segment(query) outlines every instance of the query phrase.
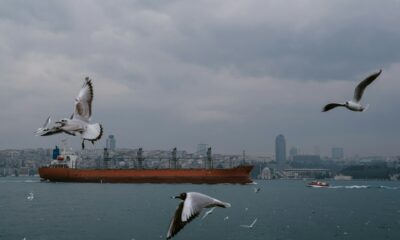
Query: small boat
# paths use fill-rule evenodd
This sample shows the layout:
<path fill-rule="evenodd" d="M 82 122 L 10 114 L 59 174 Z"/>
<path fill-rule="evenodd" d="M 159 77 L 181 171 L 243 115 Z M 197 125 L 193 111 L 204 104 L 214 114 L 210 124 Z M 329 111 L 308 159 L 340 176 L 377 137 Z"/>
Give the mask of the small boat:
<path fill-rule="evenodd" d="M 308 184 L 309 187 L 320 188 L 325 187 L 329 187 L 329 183 L 320 181 L 313 181 L 309 183 Z"/>

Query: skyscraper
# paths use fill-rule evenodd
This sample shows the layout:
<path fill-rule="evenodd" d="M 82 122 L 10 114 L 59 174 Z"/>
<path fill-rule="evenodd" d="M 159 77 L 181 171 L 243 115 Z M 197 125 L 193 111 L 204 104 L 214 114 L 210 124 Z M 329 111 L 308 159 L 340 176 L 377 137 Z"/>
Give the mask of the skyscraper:
<path fill-rule="evenodd" d="M 106 148 L 110 150 L 115 150 L 116 148 L 116 140 L 114 136 L 115 135 L 109 135 L 106 141 Z"/>
<path fill-rule="evenodd" d="M 277 164 L 279 170 L 283 170 L 286 160 L 286 144 L 285 137 L 281 134 L 277 136 L 275 140 L 275 157 Z"/>

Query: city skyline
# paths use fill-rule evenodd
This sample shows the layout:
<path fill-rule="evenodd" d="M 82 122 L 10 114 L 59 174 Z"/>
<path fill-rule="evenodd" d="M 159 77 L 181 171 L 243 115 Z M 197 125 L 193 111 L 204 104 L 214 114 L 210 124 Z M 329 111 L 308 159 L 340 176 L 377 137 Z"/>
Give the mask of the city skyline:
<path fill-rule="evenodd" d="M 327 146 L 321 150 L 318 145 L 312 145 L 301 148 L 295 143 L 291 143 L 289 139 L 289 144 L 286 143 L 286 139 L 282 133 L 275 137 L 273 143 L 274 144 L 273 149 L 270 153 L 266 151 L 262 153 L 254 152 L 249 152 L 250 155 L 276 157 L 277 149 L 277 138 L 282 135 L 285 143 L 285 159 L 290 161 L 294 155 L 318 155 L 322 157 L 326 157 L 335 159 L 333 152 L 339 149 L 341 157 L 339 159 L 343 158 L 364 157 L 378 156 L 385 157 L 395 157 L 399 155 L 395 154 L 393 155 L 387 154 L 364 154 L 356 152 L 351 154 L 344 153 L 344 147 L 331 146 Z M 144 150 L 153 151 L 159 150 L 164 151 L 172 150 L 174 148 L 185 151 L 188 153 L 192 153 L 206 156 L 207 147 L 214 148 L 210 144 L 204 143 L 199 143 L 195 146 L 191 146 L 187 149 L 183 149 L 179 147 L 175 146 L 168 148 L 148 148 L 142 145 L 132 146 L 127 146 L 122 143 L 122 147 L 117 147 L 116 142 L 116 135 L 111 134 L 101 140 L 96 144 L 90 146 L 87 150 L 97 150 L 106 148 L 111 150 L 120 149 L 135 149 L 144 148 Z M 62 147 L 65 141 L 67 147 L 79 151 L 80 149 L 80 144 L 74 138 L 64 137 L 59 137 L 59 141 L 51 145 L 47 146 L 16 148 L 8 148 L 0 149 L 0 151 L 5 150 L 41 149 L 39 148 L 50 149 L 56 146 Z M 216 154 L 224 154 L 243 155 L 243 151 L 247 151 L 245 148 L 238 152 L 224 152 L 217 149 Z"/>
<path fill-rule="evenodd" d="M 310 153 L 316 144 L 323 155 L 329 155 L 332 147 L 340 146 L 346 149 L 346 155 L 400 155 L 398 125 L 400 114 L 397 110 L 400 68 L 400 32 L 396 23 L 400 21 L 398 2 L 352 1 L 318 2 L 312 1 L 245 1 L 232 3 L 228 1 L 168 1 L 164 2 L 142 1 L 112 3 L 88 0 L 84 3 L 43 1 L 39 4 L 35 2 L 6 1 L 0 4 L 1 61 L 0 102 L 2 123 L 0 127 L 0 149 L 50 147 L 61 142 L 65 136 L 35 137 L 34 132 L 48 116 L 58 119 L 73 111 L 72 105 L 86 75 L 92 78 L 94 87 L 93 118 L 103 124 L 105 137 L 113 133 L 118 139 L 118 147 L 157 149 L 186 149 L 194 151 L 198 143 L 208 143 L 216 152 L 240 154 L 244 150 L 249 153 L 266 154 L 274 152 L 274 137 L 281 133 L 285 135 L 289 146 L 294 145 Z M 366 112 L 356 113 L 338 109 L 322 114 L 321 110 L 326 103 L 338 101 L 352 95 L 355 86 L 360 80 L 381 69 L 383 74 L 366 90 L 363 99 L 371 106 Z M 88 149 L 105 147 L 105 138 L 94 145 L 87 144 Z M 80 143 L 79 139 L 70 139 L 70 145 L 77 149 Z"/>

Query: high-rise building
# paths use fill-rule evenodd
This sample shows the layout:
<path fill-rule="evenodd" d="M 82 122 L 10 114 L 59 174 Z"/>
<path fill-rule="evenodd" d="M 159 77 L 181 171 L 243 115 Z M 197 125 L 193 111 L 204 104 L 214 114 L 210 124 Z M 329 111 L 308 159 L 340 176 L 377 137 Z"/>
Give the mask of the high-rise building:
<path fill-rule="evenodd" d="M 110 150 L 115 150 L 116 148 L 116 140 L 114 136 L 115 135 L 109 135 L 106 141 L 106 148 Z"/>
<path fill-rule="evenodd" d="M 332 158 L 335 159 L 343 159 L 344 157 L 344 151 L 342 147 L 336 147 L 332 148 Z"/>
<path fill-rule="evenodd" d="M 281 134 L 277 136 L 275 140 L 275 157 L 277 164 L 279 170 L 283 170 L 286 160 L 286 144 L 285 137 Z"/>

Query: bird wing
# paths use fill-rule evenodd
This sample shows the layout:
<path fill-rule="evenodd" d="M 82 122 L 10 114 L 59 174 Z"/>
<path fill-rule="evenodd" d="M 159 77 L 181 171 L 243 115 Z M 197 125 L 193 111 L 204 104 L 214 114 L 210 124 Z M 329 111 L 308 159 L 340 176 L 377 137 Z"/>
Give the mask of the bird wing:
<path fill-rule="evenodd" d="M 353 101 L 358 102 L 361 100 L 363 93 L 366 87 L 370 84 L 381 74 L 382 70 L 379 70 L 379 71 L 369 76 L 359 83 L 355 89 L 353 99 Z"/>
<path fill-rule="evenodd" d="M 325 105 L 322 111 L 325 112 L 337 107 L 341 106 L 345 106 L 345 104 L 334 103 L 330 103 L 326 105 Z"/>
<path fill-rule="evenodd" d="M 208 216 L 210 214 L 207 212 L 202 216 L 201 220 L 202 220 Z"/>
<path fill-rule="evenodd" d="M 257 221 L 257 217 L 251 224 L 250 226 L 251 226 L 252 228 Z"/>
<path fill-rule="evenodd" d="M 177 208 L 173 217 L 170 223 L 169 228 L 167 234 L 167 239 L 169 239 L 173 237 L 175 235 L 188 223 L 200 214 L 198 213 L 194 215 L 193 215 L 185 221 L 182 221 L 182 217 L 184 209 L 184 206 L 185 202 L 181 202 Z"/>
<path fill-rule="evenodd" d="M 201 219 L 203 220 L 203 219 L 213 212 L 213 210 L 217 207 L 214 207 L 209 210 L 210 211 L 205 212 L 205 213 Z"/>
<path fill-rule="evenodd" d="M 57 134 L 63 133 L 64 131 L 57 126 L 55 126 L 50 129 L 43 131 L 44 132 L 39 135 L 41 136 L 47 136 Z"/>
<path fill-rule="evenodd" d="M 207 207 L 221 207 L 226 208 L 231 206 L 230 204 L 200 193 L 196 192 L 188 192 L 186 198 L 184 202 L 184 207 L 182 215 L 182 221 L 186 221 L 194 215 L 199 214 L 202 210 L 203 208 Z"/>
<path fill-rule="evenodd" d="M 75 100 L 75 112 L 74 110 L 73 118 L 78 118 L 81 120 L 88 122 L 91 116 L 91 108 L 93 97 L 93 88 L 91 80 L 87 77 L 86 77 L 83 85 L 76 99 Z"/>
<path fill-rule="evenodd" d="M 45 123 L 44 123 L 42 128 L 44 129 L 45 128 L 51 123 L 51 117 L 50 116 L 46 119 Z"/>
<path fill-rule="evenodd" d="M 85 131 L 82 132 L 82 138 L 86 140 L 93 141 L 93 142 L 98 140 L 102 137 L 103 133 L 103 128 L 101 124 L 97 123 L 93 124 L 87 124 Z"/>
<path fill-rule="evenodd" d="M 209 197 L 203 194 L 191 192 L 192 193 L 187 193 L 187 196 L 184 202 L 183 212 L 182 213 L 181 220 L 184 222 L 188 221 L 191 218 L 195 217 L 200 214 L 200 213 L 204 207 L 208 206 L 212 202 L 212 198 Z"/>
<path fill-rule="evenodd" d="M 41 135 L 45 133 L 49 130 L 48 127 L 51 122 L 51 117 L 49 116 L 46 120 L 42 127 L 37 129 L 36 131 L 36 135 Z"/>

